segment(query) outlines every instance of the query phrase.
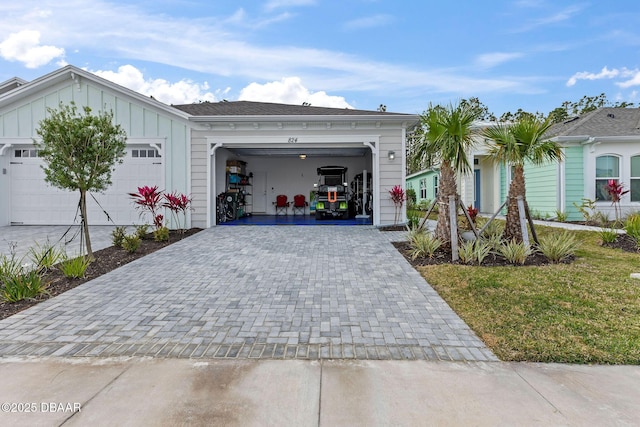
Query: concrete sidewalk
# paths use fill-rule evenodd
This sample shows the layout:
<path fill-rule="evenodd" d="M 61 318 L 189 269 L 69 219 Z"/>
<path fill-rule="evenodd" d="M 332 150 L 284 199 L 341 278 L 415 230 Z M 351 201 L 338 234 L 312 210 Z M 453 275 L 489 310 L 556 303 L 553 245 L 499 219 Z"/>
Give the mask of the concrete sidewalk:
<path fill-rule="evenodd" d="M 640 366 L 595 366 L 486 362 L 376 361 L 321 360 L 315 361 L 150 359 L 146 358 L 104 359 L 79 358 L 69 359 L 46 358 L 42 359 L 0 359 L 0 402 L 3 410 L 0 414 L 0 426 L 114 426 L 171 426 L 176 425 L 205 426 L 369 426 L 466 425 L 485 426 L 508 425 L 552 425 L 581 426 L 608 425 L 628 426 L 640 424 Z M 25 410 L 25 403 L 33 411 L 28 413 L 7 412 Z"/>

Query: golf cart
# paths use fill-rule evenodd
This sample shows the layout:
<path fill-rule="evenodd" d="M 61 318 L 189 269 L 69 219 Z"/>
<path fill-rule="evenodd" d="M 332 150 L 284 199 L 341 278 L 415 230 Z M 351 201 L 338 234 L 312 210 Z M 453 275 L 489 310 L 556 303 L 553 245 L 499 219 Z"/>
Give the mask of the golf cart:
<path fill-rule="evenodd" d="M 347 168 L 339 166 L 326 166 L 317 168 L 317 173 L 319 177 L 319 182 L 313 186 L 316 187 L 316 195 L 315 216 L 318 221 L 327 217 L 335 218 L 348 219 L 349 215 L 348 189 L 347 176 Z"/>

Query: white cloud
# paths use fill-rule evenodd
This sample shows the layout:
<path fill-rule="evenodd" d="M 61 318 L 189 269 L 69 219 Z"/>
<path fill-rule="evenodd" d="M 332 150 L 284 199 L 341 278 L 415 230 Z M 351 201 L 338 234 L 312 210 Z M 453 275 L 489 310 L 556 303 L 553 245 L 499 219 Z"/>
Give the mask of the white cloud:
<path fill-rule="evenodd" d="M 640 85 L 640 70 L 636 69 L 630 70 L 626 68 L 618 69 L 615 68 L 609 69 L 605 66 L 599 73 L 579 72 L 570 77 L 566 84 L 569 87 L 573 86 L 580 80 L 595 80 L 621 78 L 627 78 L 631 77 L 628 81 L 615 83 L 617 85 L 624 88 L 637 85 Z"/>
<path fill-rule="evenodd" d="M 119 67 L 117 71 L 93 71 L 91 72 L 103 78 L 147 96 L 151 96 L 160 101 L 169 104 L 186 104 L 201 101 L 206 101 L 215 102 L 216 100 L 214 93 L 208 91 L 210 86 L 206 83 L 200 84 L 184 79 L 174 83 L 169 82 L 163 79 L 145 79 L 142 72 L 132 65 L 124 65 Z"/>
<path fill-rule="evenodd" d="M 523 57 L 523 54 L 515 52 L 514 53 L 496 52 L 491 53 L 483 54 L 476 58 L 476 65 L 482 68 L 492 68 L 503 63 L 516 59 Z"/>
<path fill-rule="evenodd" d="M 379 14 L 377 15 L 369 16 L 356 19 L 346 22 L 343 27 L 347 30 L 356 30 L 372 28 L 378 27 L 386 25 L 392 21 L 393 17 L 391 15 Z"/>
<path fill-rule="evenodd" d="M 640 70 L 636 69 L 632 70 L 626 70 L 627 72 L 625 76 L 630 76 L 631 78 L 625 81 L 616 83 L 619 87 L 624 88 L 628 88 L 634 86 L 640 86 Z"/>
<path fill-rule="evenodd" d="M 337 96 L 332 96 L 323 91 L 311 92 L 303 86 L 300 77 L 286 77 L 279 81 L 268 82 L 264 84 L 252 83 L 240 91 L 239 100 L 248 100 L 252 101 L 282 103 L 297 105 L 307 102 L 313 106 L 317 106 L 337 108 L 352 108 L 343 97 Z"/>
<path fill-rule="evenodd" d="M 11 33 L 0 45 L 0 56 L 6 60 L 22 62 L 28 68 L 35 68 L 44 65 L 57 58 L 61 58 L 65 55 L 65 50 L 54 46 L 44 45 L 40 45 L 40 32 L 33 30 L 25 30 L 15 33 Z"/>
<path fill-rule="evenodd" d="M 583 6 L 573 5 L 575 6 L 570 6 L 556 13 L 538 19 L 532 20 L 530 22 L 521 24 L 518 28 L 512 31 L 518 33 L 530 31 L 537 28 L 561 23 L 572 19 L 585 8 Z"/>
<path fill-rule="evenodd" d="M 313 5 L 317 2 L 314 0 L 269 0 L 265 5 L 265 10 L 271 10 L 279 8 L 293 7 L 302 6 L 308 6 Z"/>

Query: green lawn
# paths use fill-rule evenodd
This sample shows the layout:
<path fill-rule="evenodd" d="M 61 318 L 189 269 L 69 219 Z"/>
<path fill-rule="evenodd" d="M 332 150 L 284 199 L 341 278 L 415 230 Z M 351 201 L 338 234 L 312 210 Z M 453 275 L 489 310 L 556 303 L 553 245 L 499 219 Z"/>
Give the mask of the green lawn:
<path fill-rule="evenodd" d="M 575 233 L 582 244 L 576 258 L 571 264 L 549 265 L 538 267 L 479 267 L 456 265 L 437 265 L 418 268 L 425 278 L 495 353 L 501 360 L 547 362 L 615 364 L 640 364 L 640 280 L 630 278 L 630 273 L 640 272 L 640 254 L 602 247 L 597 233 L 580 231 Z M 535 227 L 539 235 L 559 230 L 543 227 Z"/>

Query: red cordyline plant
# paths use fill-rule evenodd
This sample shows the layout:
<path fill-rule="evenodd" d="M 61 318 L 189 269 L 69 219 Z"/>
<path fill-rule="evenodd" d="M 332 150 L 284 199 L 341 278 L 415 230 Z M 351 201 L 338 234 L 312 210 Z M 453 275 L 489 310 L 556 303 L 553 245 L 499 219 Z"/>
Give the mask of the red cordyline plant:
<path fill-rule="evenodd" d="M 389 191 L 390 197 L 395 206 L 394 226 L 398 223 L 400 214 L 403 204 L 406 199 L 406 194 L 404 189 L 400 185 L 396 185 Z"/>
<path fill-rule="evenodd" d="M 181 193 L 174 192 L 172 193 L 168 193 L 163 196 L 165 200 L 163 206 L 169 209 L 175 217 L 178 227 L 183 234 L 186 227 L 187 217 L 187 213 L 190 208 L 191 198 Z M 183 224 L 180 224 L 180 214 L 181 212 L 184 219 Z"/>
<path fill-rule="evenodd" d="M 478 214 L 478 209 L 473 206 L 474 205 L 470 205 L 467 207 L 467 211 L 469 215 L 469 216 L 474 223 Z"/>
<path fill-rule="evenodd" d="M 624 190 L 624 184 L 617 181 L 613 179 L 609 179 L 607 184 L 603 187 L 610 197 L 615 211 L 616 220 L 620 220 L 621 214 L 620 202 L 623 195 L 627 194 L 630 190 Z"/>
<path fill-rule="evenodd" d="M 138 193 L 128 193 L 136 205 L 142 212 L 149 212 L 153 218 L 154 226 L 158 229 L 163 228 L 163 215 L 158 213 L 161 206 L 160 204 L 162 199 L 162 191 L 159 191 L 157 186 L 149 187 L 151 186 L 145 186 L 141 187 L 138 187 Z"/>

